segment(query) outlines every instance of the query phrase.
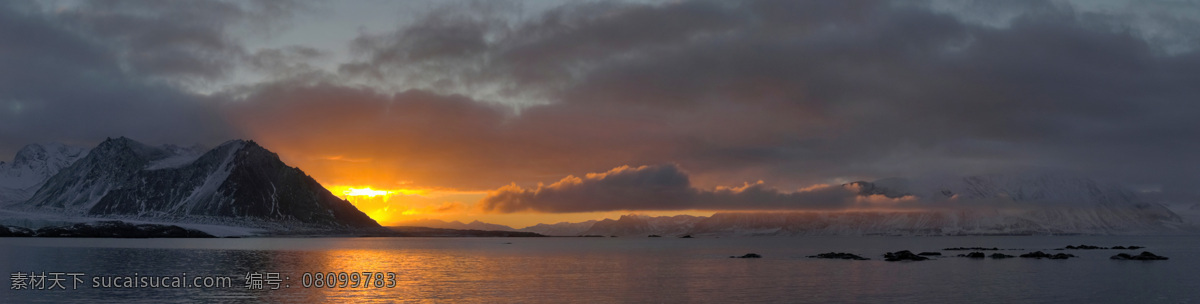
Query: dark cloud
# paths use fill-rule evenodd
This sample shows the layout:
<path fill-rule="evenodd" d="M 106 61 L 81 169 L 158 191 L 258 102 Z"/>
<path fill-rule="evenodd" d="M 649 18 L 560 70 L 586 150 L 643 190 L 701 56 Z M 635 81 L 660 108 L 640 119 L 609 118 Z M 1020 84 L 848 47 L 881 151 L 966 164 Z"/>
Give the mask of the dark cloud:
<path fill-rule="evenodd" d="M 1183 138 L 1200 138 L 1200 127 L 1192 121 L 1200 109 L 1194 101 L 1200 56 L 1194 49 L 1175 52 L 1124 14 L 1075 10 L 1070 4 L 1038 2 L 1005 5 L 1007 19 L 997 25 L 918 4 L 869 1 L 756 1 L 736 2 L 685 1 L 650 5 L 601 3 L 566 5 L 520 24 L 499 24 L 479 18 L 439 19 L 406 27 L 387 37 L 363 36 L 357 46 L 367 60 L 348 64 L 395 70 L 429 61 L 462 68 L 420 72 L 447 81 L 487 82 L 520 96 L 528 91 L 552 104 L 524 108 L 500 130 L 521 130 L 505 136 L 531 148 L 529 162 L 548 166 L 538 159 L 565 152 L 590 165 L 563 165 L 562 172 L 589 172 L 626 163 L 678 163 L 692 170 L 694 179 L 706 186 L 764 178 L 786 185 L 802 185 L 839 178 L 846 180 L 944 173 L 968 175 L 1011 171 L 1064 170 L 1146 184 L 1182 184 L 1196 181 L 1200 144 Z M 411 55 L 436 45 L 438 57 Z M 390 54 L 406 54 L 407 61 L 386 60 Z M 440 92 L 445 86 L 429 85 L 427 89 Z"/>
<path fill-rule="evenodd" d="M 0 40 L 11 41 L 0 52 L 0 126 L 0 154 L 10 154 L 26 144 L 36 142 L 57 141 L 85 145 L 93 144 L 110 136 L 128 136 L 152 142 L 167 143 L 218 143 L 236 135 L 206 98 L 160 82 L 149 80 L 149 76 L 132 74 L 123 65 L 120 52 L 72 29 L 34 3 L 8 1 L 0 5 Z"/>
<path fill-rule="evenodd" d="M 433 186 L 480 190 L 515 182 L 514 197 L 537 197 L 535 183 L 632 164 L 674 163 L 689 170 L 681 201 L 695 206 L 705 196 L 767 206 L 795 203 L 792 192 L 758 192 L 757 183 L 725 198 L 708 188 L 763 179 L 784 189 L 894 176 L 959 175 L 1051 170 L 1161 187 L 1165 197 L 1196 200 L 1200 149 L 1199 105 L 1200 55 L 1196 48 L 1195 16 L 1155 11 L 1145 14 L 1083 10 L 1061 2 L 971 2 L 964 8 L 941 8 L 921 2 L 839 1 L 677 1 L 654 4 L 605 2 L 571 3 L 522 19 L 519 4 L 471 1 L 438 9 L 389 33 L 364 33 L 348 46 L 359 56 L 326 73 L 311 65 L 323 52 L 303 47 L 245 51 L 226 26 L 289 9 L 217 2 L 176 2 L 126 9 L 123 2 L 93 3 L 56 15 L 20 1 L 0 5 L 2 40 L 24 42 L 0 49 L 0 103 L 5 103 L 0 133 L 5 142 L 94 139 L 95 134 L 129 132 L 184 139 L 228 136 L 223 119 L 325 181 L 381 178 Z M 271 77 L 205 98 L 152 79 L 222 79 L 240 64 Z M 561 208 L 508 202 L 492 210 L 538 210 Z M 1196 8 L 1154 5 L 1155 10 L 1186 13 Z M 1001 7 L 1004 18 L 991 19 L 982 12 Z M 175 17 L 181 23 L 152 26 Z"/>
<path fill-rule="evenodd" d="M 283 48 L 266 48 L 258 50 L 245 58 L 244 62 L 250 70 L 264 74 L 273 79 L 288 79 L 293 81 L 300 78 L 327 78 L 328 74 L 313 66 L 309 62 L 327 57 L 327 53 L 314 48 L 301 46 L 291 46 Z"/>
<path fill-rule="evenodd" d="M 860 195 L 860 190 L 855 185 L 841 186 L 820 185 L 792 192 L 782 192 L 766 186 L 762 182 L 735 187 L 720 187 L 710 190 L 697 189 L 691 185 L 688 175 L 672 164 L 636 167 L 622 166 L 603 173 L 589 173 L 583 177 L 569 176 L 555 183 L 526 189 L 514 184 L 492 191 L 476 207 L 485 212 L 511 213 L 516 212 L 580 212 L 636 210 L 831 210 L 885 208 L 897 208 L 914 203 L 916 198 L 908 197 L 891 198 L 881 195 Z"/>
<path fill-rule="evenodd" d="M 107 0 L 81 2 L 79 6 L 56 10 L 54 16 L 71 29 L 79 32 L 97 43 L 109 46 L 123 67 L 134 74 L 159 77 L 179 81 L 214 81 L 229 75 L 246 52 L 238 36 L 231 34 L 235 29 L 268 33 L 276 24 L 272 21 L 284 20 L 300 5 L 293 1 L 241 1 L 235 2 L 212 0 L 186 1 Z"/>
<path fill-rule="evenodd" d="M 520 149 L 518 143 L 507 142 L 503 122 L 512 115 L 511 109 L 477 102 L 462 96 L 449 96 L 414 90 L 395 94 L 381 93 L 368 88 L 354 88 L 325 83 L 312 84 L 304 83 L 280 82 L 253 88 L 242 100 L 226 104 L 223 110 L 232 121 L 250 136 L 285 157 L 286 161 L 320 177 L 322 182 L 337 184 L 367 184 L 405 180 L 417 180 L 442 185 L 484 187 L 482 180 L 502 180 L 507 173 L 504 166 L 520 155 L 511 153 Z M 480 179 L 464 179 L 463 176 L 478 176 Z"/>

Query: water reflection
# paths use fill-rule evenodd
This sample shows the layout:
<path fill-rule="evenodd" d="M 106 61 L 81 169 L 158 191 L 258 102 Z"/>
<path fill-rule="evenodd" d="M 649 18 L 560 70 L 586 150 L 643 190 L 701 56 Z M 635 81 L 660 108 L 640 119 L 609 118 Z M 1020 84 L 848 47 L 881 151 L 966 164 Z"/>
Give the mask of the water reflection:
<path fill-rule="evenodd" d="M 1200 264 L 1190 257 L 1200 254 L 1200 243 L 1195 239 L 1145 238 L 1122 240 L 1063 238 L 876 238 L 722 239 L 416 239 L 412 238 L 152 240 L 0 239 L 0 271 L 6 275 L 17 271 L 82 272 L 88 275 L 221 275 L 235 278 L 230 288 L 143 289 L 13 290 L 0 287 L 0 303 L 46 302 L 174 302 L 356 302 L 360 303 L 407 302 L 750 302 L 1042 302 L 1050 301 L 1135 302 L 1149 296 L 1169 302 L 1192 302 L 1200 283 L 1187 279 Z M 1151 245 L 1156 253 L 1173 257 L 1165 263 L 1113 262 L 1106 258 L 1112 252 L 1076 252 L 1081 258 L 1063 261 L 1016 259 L 1005 260 L 950 258 L 914 263 L 888 263 L 871 254 L 902 249 L 929 250 L 955 246 L 986 246 L 1044 248 L 1083 243 Z M 304 273 L 395 272 L 393 288 L 350 288 L 303 286 Z M 246 273 L 279 273 L 281 280 L 279 290 L 245 289 Z M 811 260 L 804 256 L 827 251 L 857 252 L 875 261 Z M 748 252 L 762 253 L 763 259 L 729 259 Z"/>

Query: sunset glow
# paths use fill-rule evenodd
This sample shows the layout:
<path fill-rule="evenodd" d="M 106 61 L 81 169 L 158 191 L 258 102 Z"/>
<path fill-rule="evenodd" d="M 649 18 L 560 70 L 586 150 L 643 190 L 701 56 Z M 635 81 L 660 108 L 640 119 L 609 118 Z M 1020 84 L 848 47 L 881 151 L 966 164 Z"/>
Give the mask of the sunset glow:
<path fill-rule="evenodd" d="M 535 302 L 938 303 L 1084 303 L 1199 302 L 1200 169 L 1200 0 L 853 0 L 600 0 L 351 0 L 0 0 L 0 260 L 10 288 L 0 288 L 0 303 L 61 302 L 416 302 L 483 303 Z"/>
<path fill-rule="evenodd" d="M 394 196 L 419 196 L 428 194 L 433 190 L 427 189 L 407 189 L 403 188 L 393 189 L 383 189 L 379 190 L 375 189 L 370 186 L 328 186 L 328 190 L 338 196 L 349 200 L 351 198 L 373 198 L 380 197 L 382 200 L 387 201 Z"/>
<path fill-rule="evenodd" d="M 387 225 L 405 221 L 429 218 L 453 218 L 464 215 L 467 208 L 465 202 L 473 202 L 485 195 L 480 192 L 456 191 L 451 189 L 411 188 L 390 188 L 362 185 L 336 185 L 327 187 L 330 192 L 348 201 L 367 215 L 381 224 Z"/>
<path fill-rule="evenodd" d="M 373 197 L 381 195 L 385 197 L 392 192 L 389 191 L 379 190 L 374 190 L 369 187 L 364 188 L 349 188 L 341 193 L 347 196 L 364 196 Z"/>
<path fill-rule="evenodd" d="M 924 210 L 935 204 L 952 205 L 958 192 L 882 193 L 884 188 L 942 186 L 941 177 L 1055 172 L 1132 185 L 1158 200 L 1194 203 L 1197 159 L 1185 138 L 1196 138 L 1194 93 L 1191 69 L 1198 48 L 1190 30 L 1135 20 L 1193 20 L 1194 10 L 1162 10 L 1149 15 L 1180 12 L 1171 18 L 1136 18 L 1111 6 L 1079 3 L 1057 7 L 1065 17 L 1081 12 L 1109 21 L 1093 23 L 1038 12 L 1021 19 L 1018 7 L 1003 19 L 962 7 L 909 3 L 897 6 L 879 2 L 825 6 L 819 1 L 749 2 L 724 4 L 702 1 L 635 1 L 602 9 L 572 1 L 533 1 L 538 5 L 500 5 L 489 19 L 453 2 L 412 8 L 403 2 L 354 2 L 329 5 L 321 18 L 282 8 L 260 22 L 239 22 L 261 7 L 230 1 L 187 21 L 230 20 L 145 30 L 158 14 L 201 14 L 187 3 L 143 9 L 81 0 L 0 6 L 4 21 L 32 23 L 0 27 L 23 46 L 0 55 L 20 67 L 4 71 L 40 71 L 36 78 L 62 82 L 30 83 L 0 90 L 0 161 L 14 160 L 27 143 L 45 141 L 92 147 L 111 137 L 125 137 L 156 147 L 211 147 L 236 139 L 251 141 L 320 184 L 331 193 L 383 224 L 424 219 L 526 225 L 612 218 L 635 213 L 710 215 L 715 212 L 783 212 L 857 210 Z M 22 177 L 10 192 L 0 188 L 0 207 L 28 201 L 37 191 Z M 162 36 L 195 42 L 223 36 L 223 43 L 156 47 Z M 659 32 L 637 30 L 700 12 L 710 12 Z M 155 169 L 185 165 L 192 150 L 146 166 Z M 1045 75 L 1063 75 L 1064 88 L 1041 83 Z M 940 180 L 932 184 L 899 183 L 891 178 Z M 63 59 L 86 54 L 122 54 L 77 61 Z M 252 35 L 268 28 L 280 30 L 278 38 Z M 1128 9 L 1149 14 L 1157 6 L 1129 5 Z M 859 182 L 885 181 L 886 186 L 864 187 Z M 265 194 L 245 196 L 259 201 L 274 202 Z M 1096 56 L 1077 56 L 1079 50 L 1097 50 Z M 63 36 L 74 42 L 32 39 Z M 89 94 L 59 93 L 66 86 Z M 1074 41 L 1080 44 L 1048 44 L 1044 41 Z"/>

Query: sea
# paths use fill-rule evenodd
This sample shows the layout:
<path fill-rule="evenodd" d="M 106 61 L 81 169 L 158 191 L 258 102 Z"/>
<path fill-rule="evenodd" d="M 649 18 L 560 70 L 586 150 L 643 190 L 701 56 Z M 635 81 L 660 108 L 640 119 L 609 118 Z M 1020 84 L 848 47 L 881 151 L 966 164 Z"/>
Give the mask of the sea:
<path fill-rule="evenodd" d="M 0 271 L 5 277 L 0 285 L 0 303 L 164 303 L 187 302 L 248 303 L 671 303 L 1200 303 L 1200 236 L 948 236 L 926 237 L 861 236 L 857 237 L 792 237 L 658 238 L 640 237 L 452 238 L 272 238 L 151 239 L 0 238 Z M 994 247 L 1002 250 L 981 252 L 1017 255 L 1037 251 L 1074 254 L 1078 257 L 1062 260 L 1021 258 L 975 259 L 955 256 L 971 252 L 942 250 L 951 247 Z M 940 252 L 943 256 L 924 261 L 886 262 L 882 257 L 885 251 Z M 1145 250 L 1171 259 L 1155 261 L 1111 260 L 1118 253 L 1138 254 Z M 1054 250 L 1069 245 L 1144 246 L 1138 250 Z M 824 252 L 848 252 L 871 259 L 864 261 L 808 258 Z M 761 258 L 730 258 L 756 252 Z"/>

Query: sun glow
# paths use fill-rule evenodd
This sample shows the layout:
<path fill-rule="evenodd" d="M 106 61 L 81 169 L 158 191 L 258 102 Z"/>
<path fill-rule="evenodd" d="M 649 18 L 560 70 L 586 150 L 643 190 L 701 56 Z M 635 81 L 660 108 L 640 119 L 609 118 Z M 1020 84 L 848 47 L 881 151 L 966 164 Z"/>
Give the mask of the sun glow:
<path fill-rule="evenodd" d="M 395 196 L 423 196 L 428 194 L 432 191 L 428 189 L 408 189 L 404 188 L 396 189 L 374 189 L 369 186 L 331 186 L 327 188 L 334 194 L 340 194 L 338 196 L 353 202 L 363 200 L 379 198 L 386 202 Z"/>
<path fill-rule="evenodd" d="M 385 197 L 393 192 L 390 191 L 380 190 L 374 190 L 369 187 L 364 188 L 349 188 L 341 192 L 346 196 L 362 196 L 373 197 L 381 195 Z"/>
<path fill-rule="evenodd" d="M 438 205 L 431 207 L 432 202 L 440 202 L 442 196 L 447 195 L 435 189 L 404 188 L 392 189 L 378 189 L 370 186 L 360 185 L 336 185 L 327 187 L 330 192 L 348 201 L 365 214 L 380 223 L 386 225 L 397 221 L 410 220 L 415 216 L 425 216 L 436 213 L 442 213 L 444 206 Z"/>

